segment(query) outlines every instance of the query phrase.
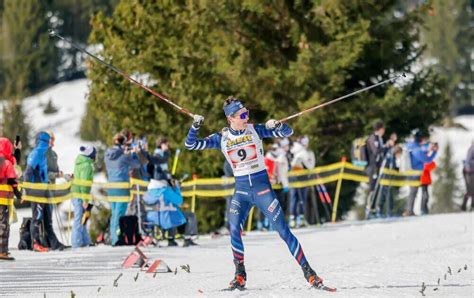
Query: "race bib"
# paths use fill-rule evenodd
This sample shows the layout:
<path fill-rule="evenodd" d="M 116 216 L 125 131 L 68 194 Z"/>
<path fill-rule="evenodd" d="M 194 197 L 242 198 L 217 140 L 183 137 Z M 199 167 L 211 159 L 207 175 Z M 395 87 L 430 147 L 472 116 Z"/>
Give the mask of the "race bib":
<path fill-rule="evenodd" d="M 234 166 L 239 163 L 244 162 L 255 160 L 257 159 L 257 149 L 255 144 L 251 144 L 233 149 L 227 151 L 227 155 L 228 155 L 231 161 L 233 166 Z"/>

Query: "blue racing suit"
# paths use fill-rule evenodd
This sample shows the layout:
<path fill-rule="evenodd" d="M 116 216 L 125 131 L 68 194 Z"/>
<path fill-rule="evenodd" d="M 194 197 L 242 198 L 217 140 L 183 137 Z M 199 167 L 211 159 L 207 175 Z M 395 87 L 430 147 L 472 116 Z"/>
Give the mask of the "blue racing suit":
<path fill-rule="evenodd" d="M 227 128 L 204 139 L 197 139 L 197 129 L 191 126 L 185 144 L 187 150 L 221 149 L 233 168 L 235 179 L 235 190 L 229 206 L 228 215 L 228 221 L 230 226 L 231 244 L 234 260 L 242 263 L 244 259 L 244 247 L 241 236 L 244 223 L 252 206 L 256 205 L 265 215 L 288 246 L 292 255 L 300 265 L 305 265 L 307 261 L 300 244 L 296 238 L 291 232 L 285 220 L 285 215 L 271 186 L 268 175 L 263 162 L 264 156 L 261 139 L 265 138 L 286 137 L 292 135 L 293 131 L 290 127 L 283 123 L 279 129 L 270 130 L 261 124 L 247 124 L 247 129 L 237 131 Z"/>

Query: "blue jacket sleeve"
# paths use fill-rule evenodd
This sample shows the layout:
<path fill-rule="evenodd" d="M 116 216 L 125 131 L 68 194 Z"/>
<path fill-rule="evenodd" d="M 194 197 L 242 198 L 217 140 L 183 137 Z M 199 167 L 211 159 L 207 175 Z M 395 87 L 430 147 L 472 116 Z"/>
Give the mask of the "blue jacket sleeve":
<path fill-rule="evenodd" d="M 430 156 L 426 151 L 420 150 L 414 150 L 412 153 L 414 159 L 419 162 L 422 163 L 428 163 L 434 160 L 437 152 L 435 150 Z"/>
<path fill-rule="evenodd" d="M 255 124 L 254 127 L 258 135 L 262 138 L 283 138 L 291 136 L 293 133 L 293 129 L 286 124 L 284 122 L 280 127 L 279 129 L 267 129 L 264 124 Z"/>
<path fill-rule="evenodd" d="M 181 194 L 180 190 L 178 187 L 174 189 L 171 187 L 167 187 L 163 193 L 165 201 L 168 203 L 172 203 L 173 205 L 180 206 L 183 202 L 183 198 Z"/>
<path fill-rule="evenodd" d="M 191 127 L 188 133 L 185 143 L 185 148 L 189 150 L 193 150 L 216 149 L 220 149 L 221 147 L 221 135 L 220 133 L 216 133 L 209 136 L 203 139 L 198 139 L 197 134 L 198 130 L 193 127 Z"/>
<path fill-rule="evenodd" d="M 141 166 L 140 162 L 136 154 L 134 155 L 135 154 L 129 155 L 125 155 L 125 154 L 121 156 L 125 159 L 124 160 L 125 164 L 131 169 L 140 168 Z"/>

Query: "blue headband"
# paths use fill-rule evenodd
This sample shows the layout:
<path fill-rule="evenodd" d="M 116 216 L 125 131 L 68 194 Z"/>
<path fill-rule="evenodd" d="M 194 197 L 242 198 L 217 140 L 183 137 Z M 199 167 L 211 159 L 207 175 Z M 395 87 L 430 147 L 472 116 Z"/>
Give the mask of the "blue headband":
<path fill-rule="evenodd" d="M 233 101 L 228 105 L 224 107 L 224 112 L 226 116 L 230 116 L 234 114 L 240 110 L 240 109 L 244 108 L 243 104 L 239 101 Z"/>

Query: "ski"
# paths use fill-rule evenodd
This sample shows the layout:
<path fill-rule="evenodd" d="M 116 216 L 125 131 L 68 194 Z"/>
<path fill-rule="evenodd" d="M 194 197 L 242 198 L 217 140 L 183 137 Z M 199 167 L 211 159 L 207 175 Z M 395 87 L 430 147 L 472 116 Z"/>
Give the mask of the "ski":
<path fill-rule="evenodd" d="M 241 291 L 245 291 L 248 290 L 244 287 L 229 287 L 227 288 L 222 289 L 219 291 L 233 291 L 237 290 Z"/>
<path fill-rule="evenodd" d="M 326 285 L 320 285 L 319 287 L 317 286 L 313 286 L 312 288 L 320 290 L 332 292 L 336 292 L 337 290 L 337 288 L 325 286 Z"/>

